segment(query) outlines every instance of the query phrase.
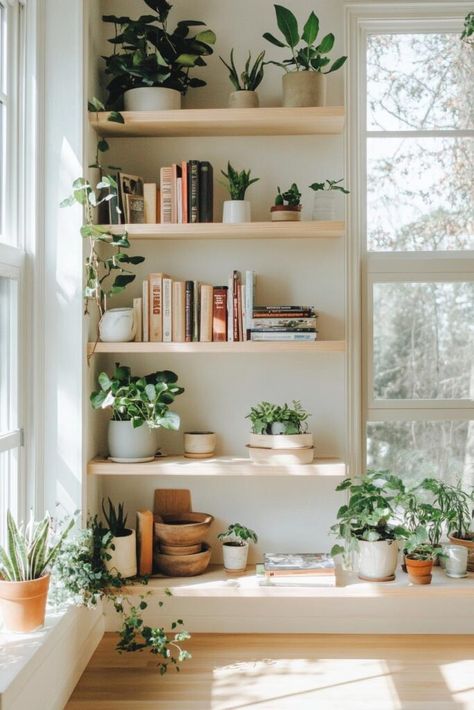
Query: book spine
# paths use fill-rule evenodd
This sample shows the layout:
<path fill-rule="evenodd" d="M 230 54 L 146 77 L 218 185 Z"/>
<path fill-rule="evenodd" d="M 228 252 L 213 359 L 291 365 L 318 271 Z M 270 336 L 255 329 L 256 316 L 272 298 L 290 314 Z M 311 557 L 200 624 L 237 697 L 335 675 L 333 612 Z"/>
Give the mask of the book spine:
<path fill-rule="evenodd" d="M 245 328 L 247 332 L 247 337 L 249 337 L 248 332 L 252 327 L 253 314 L 255 298 L 256 284 L 256 276 L 255 272 L 251 270 L 247 270 L 245 273 Z"/>
<path fill-rule="evenodd" d="M 182 188 L 182 221 L 184 224 L 188 223 L 188 178 L 187 174 L 188 172 L 187 165 L 187 161 L 182 161 L 181 166 Z"/>
<path fill-rule="evenodd" d="M 275 341 L 273 342 L 282 341 L 316 341 L 316 333 L 309 333 L 287 332 L 280 333 L 266 332 L 251 332 L 251 341 Z"/>
<path fill-rule="evenodd" d="M 201 161 L 199 164 L 199 222 L 209 223 L 213 221 L 213 169 L 211 164 L 207 161 Z"/>
<path fill-rule="evenodd" d="M 158 186 L 156 186 L 156 224 L 160 224 L 161 222 L 161 192 Z"/>
<path fill-rule="evenodd" d="M 163 338 L 162 301 L 162 286 L 163 274 L 159 273 L 149 275 L 149 332 L 149 336 L 150 342 L 161 342 Z"/>
<path fill-rule="evenodd" d="M 212 342 L 213 311 L 213 287 L 206 284 L 201 284 L 200 328 L 200 342 Z"/>
<path fill-rule="evenodd" d="M 259 313 L 254 310 L 253 315 L 253 320 L 260 320 L 264 321 L 268 319 L 281 318 L 287 318 L 288 314 L 284 312 L 276 312 L 269 314 Z M 293 315 L 294 318 L 310 318 L 314 317 L 314 313 L 302 311 L 298 312 L 294 312 Z"/>
<path fill-rule="evenodd" d="M 240 272 L 234 270 L 233 275 L 233 337 L 234 341 L 241 341 L 241 335 L 239 327 L 239 314 L 238 303 L 239 299 L 238 295 L 240 291 Z"/>
<path fill-rule="evenodd" d="M 192 160 L 188 162 L 188 219 L 190 223 L 195 223 L 199 222 L 199 161 Z"/>
<path fill-rule="evenodd" d="M 177 188 L 176 192 L 177 198 L 177 224 L 183 224 L 182 199 L 182 178 L 178 176 L 177 181 Z"/>
<path fill-rule="evenodd" d="M 193 331 L 192 338 L 193 342 L 199 342 L 200 309 L 200 303 L 199 282 L 195 281 L 193 283 Z"/>
<path fill-rule="evenodd" d="M 173 284 L 172 309 L 172 338 L 173 342 L 185 342 L 185 282 L 181 281 L 175 281 Z"/>
<path fill-rule="evenodd" d="M 173 210 L 172 206 L 173 198 L 172 184 L 173 176 L 173 172 L 171 167 L 164 167 L 160 169 L 160 203 L 161 223 L 166 224 L 171 224 L 173 221 Z"/>
<path fill-rule="evenodd" d="M 233 274 L 230 274 L 228 281 L 227 309 L 227 320 L 228 342 L 234 342 L 233 319 Z"/>
<path fill-rule="evenodd" d="M 245 284 L 241 284 L 241 288 L 240 309 L 241 309 L 240 318 L 242 337 L 243 342 L 248 340 L 248 332 L 246 326 L 246 315 L 245 310 L 246 288 Z"/>
<path fill-rule="evenodd" d="M 290 328 L 286 326 L 282 326 L 264 327 L 257 326 L 256 328 L 252 328 L 250 332 L 253 333 L 257 332 L 264 333 L 277 333 L 281 332 L 288 333 L 313 333 L 317 332 L 315 328 L 311 327 L 294 328 Z"/>
<path fill-rule="evenodd" d="M 155 223 L 157 206 L 156 204 L 157 196 L 157 188 L 155 183 L 144 183 L 144 194 L 145 216 L 145 223 L 150 224 Z"/>
<path fill-rule="evenodd" d="M 255 314 L 262 313 L 280 313 L 282 312 L 288 315 L 292 315 L 296 312 L 307 312 L 314 316 L 315 314 L 315 310 L 313 306 L 298 306 L 277 305 L 273 306 L 254 306 L 253 310 Z"/>
<path fill-rule="evenodd" d="M 133 298 L 133 305 L 135 328 L 135 336 L 134 340 L 137 342 L 142 342 L 143 335 L 142 330 L 143 326 L 142 303 L 142 298 Z"/>
<path fill-rule="evenodd" d="M 213 289 L 213 309 L 212 332 L 212 338 L 213 342 L 225 342 L 227 339 L 227 286 L 220 286 Z"/>
<path fill-rule="evenodd" d="M 163 342 L 172 342 L 172 296 L 173 282 L 171 278 L 163 278 L 162 288 L 163 298 Z"/>
<path fill-rule="evenodd" d="M 284 327 L 290 329 L 311 328 L 315 329 L 317 324 L 317 319 L 312 317 L 304 318 L 296 318 L 294 319 L 286 317 L 281 318 L 250 318 L 250 329 Z"/>
<path fill-rule="evenodd" d="M 143 342 L 149 342 L 149 281 L 144 279 L 142 286 L 142 307 L 143 325 L 142 332 Z"/>
<path fill-rule="evenodd" d="M 177 181 L 180 174 L 180 168 L 176 164 L 172 164 L 171 169 L 172 176 L 171 181 L 171 199 L 172 213 L 171 220 L 173 224 L 178 223 L 178 185 Z"/>
<path fill-rule="evenodd" d="M 194 286 L 193 281 L 186 281 L 185 284 L 185 342 L 192 342 L 193 336 L 193 328 L 194 302 L 193 296 Z"/>

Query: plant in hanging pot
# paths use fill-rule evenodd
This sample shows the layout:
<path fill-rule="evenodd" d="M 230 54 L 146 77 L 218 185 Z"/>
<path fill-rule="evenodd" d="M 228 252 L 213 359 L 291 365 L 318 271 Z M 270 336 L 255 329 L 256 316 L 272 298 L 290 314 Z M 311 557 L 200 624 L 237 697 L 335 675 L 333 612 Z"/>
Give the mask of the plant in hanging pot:
<path fill-rule="evenodd" d="M 273 61 L 269 62 L 283 68 L 286 72 L 283 78 L 283 105 L 293 107 L 318 106 L 326 106 L 326 75 L 340 69 L 348 58 L 344 56 L 337 59 L 329 68 L 330 60 L 328 56 L 334 46 L 335 38 L 332 33 L 328 34 L 316 45 L 319 32 L 319 20 L 315 13 L 311 12 L 300 36 L 297 19 L 291 11 L 280 5 L 274 5 L 278 27 L 282 33 L 285 41 L 276 38 L 268 32 L 263 35 L 265 39 L 280 48 L 290 49 L 291 57 L 280 62 Z"/>
<path fill-rule="evenodd" d="M 108 512 L 105 507 L 104 500 L 102 500 L 102 509 L 107 529 L 111 536 L 110 543 L 110 551 L 105 564 L 108 571 L 119 575 L 124 578 L 134 577 L 137 573 L 136 542 L 136 535 L 135 530 L 126 527 L 126 524 L 128 515 L 124 513 L 124 503 L 119 503 L 116 509 L 109 496 L 108 501 Z"/>
<path fill-rule="evenodd" d="M 314 192 L 314 202 L 312 220 L 326 220 L 330 221 L 335 219 L 335 203 L 336 193 L 350 194 L 349 191 L 340 185 L 343 179 L 338 180 L 326 180 L 323 182 L 314 182 L 309 186 Z"/>
<path fill-rule="evenodd" d="M 424 527 L 420 526 L 414 531 L 410 533 L 404 542 L 405 556 L 405 562 L 410 580 L 413 584 L 422 585 L 430 584 L 432 579 L 432 569 L 435 559 L 443 554 L 441 547 L 433 544 L 429 539 L 428 531 Z"/>
<path fill-rule="evenodd" d="M 301 199 L 301 194 L 295 182 L 290 187 L 286 192 L 282 193 L 280 187 L 277 188 L 278 191 L 275 199 L 275 203 L 271 208 L 271 217 L 272 221 L 297 221 L 301 220 L 301 214 L 302 206 L 300 201 Z"/>
<path fill-rule="evenodd" d="M 314 458 L 313 435 L 307 431 L 307 421 L 311 415 L 302 407 L 300 401 L 292 400 L 292 407 L 287 404 L 277 405 L 264 401 L 251 408 L 246 418 L 250 419 L 252 427 L 248 448 L 251 459 L 256 463 L 310 463 Z"/>
<path fill-rule="evenodd" d="M 205 86 L 206 82 L 190 75 L 190 71 L 198 67 L 207 66 L 204 57 L 212 54 L 216 37 L 213 31 L 205 28 L 205 23 L 194 20 L 180 20 L 172 33 L 168 28 L 168 17 L 172 6 L 165 0 L 144 0 L 154 13 L 140 16 L 136 21 L 126 16 L 103 15 L 103 22 L 114 24 L 115 36 L 108 40 L 115 47 L 112 55 L 104 57 L 106 65 L 105 74 L 111 78 L 107 87 L 109 93 L 108 108 L 117 108 L 123 96 L 125 111 L 148 111 L 181 108 L 181 97 L 190 88 Z M 194 28 L 201 28 L 196 33 Z"/>
<path fill-rule="evenodd" d="M 229 64 L 221 56 L 220 59 L 229 71 L 229 78 L 235 90 L 229 95 L 229 108 L 255 108 L 259 106 L 259 99 L 256 90 L 262 81 L 264 74 L 264 51 L 259 54 L 251 67 L 251 55 L 250 51 L 243 72 L 239 73 L 236 68 L 234 60 L 234 49 L 232 49 L 230 55 Z"/>
<path fill-rule="evenodd" d="M 238 172 L 231 165 L 228 161 L 227 174 L 222 170 L 221 172 L 228 182 L 220 181 L 228 189 L 231 199 L 224 202 L 223 209 L 223 223 L 243 223 L 251 221 L 251 206 L 249 201 L 245 200 L 245 195 L 247 190 L 251 185 L 259 180 L 259 178 L 250 178 L 250 170 Z"/>
<path fill-rule="evenodd" d="M 180 418 L 178 414 L 169 410 L 169 405 L 174 402 L 175 397 L 183 393 L 184 389 L 177 384 L 178 376 L 172 371 L 158 371 L 142 377 L 132 376 L 130 368 L 116 363 L 113 376 L 109 377 L 106 372 L 101 372 L 98 377 L 99 389 L 93 392 L 90 397 L 91 404 L 94 409 L 112 408 L 112 418 L 109 422 L 108 441 L 110 458 L 118 462 L 127 462 L 131 460 L 141 462 L 153 460 L 158 447 L 157 432 L 159 428 L 177 431 L 180 425 Z"/>
<path fill-rule="evenodd" d="M 257 543 L 258 539 L 257 534 L 252 530 L 238 523 L 233 523 L 224 531 L 218 534 L 217 538 L 222 541 L 225 570 L 229 572 L 242 572 L 246 570 L 249 548 L 249 542 Z"/>

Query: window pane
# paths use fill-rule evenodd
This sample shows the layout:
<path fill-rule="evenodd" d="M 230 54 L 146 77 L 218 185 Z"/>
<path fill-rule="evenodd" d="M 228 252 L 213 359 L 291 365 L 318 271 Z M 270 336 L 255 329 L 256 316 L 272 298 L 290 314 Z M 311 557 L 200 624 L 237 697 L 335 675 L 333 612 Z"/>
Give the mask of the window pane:
<path fill-rule="evenodd" d="M 374 305 L 373 316 L 373 361 L 374 395 L 375 399 L 474 399 L 474 294 L 474 282 L 459 282 L 455 283 L 379 283 L 374 285 L 373 294 Z"/>
<path fill-rule="evenodd" d="M 17 449 L 13 449 L 9 451 L 0 452 L 0 544 L 4 544 L 6 535 L 6 512 L 9 508 L 13 514 L 18 520 L 18 482 L 19 484 L 18 471 L 19 453 Z"/>
<path fill-rule="evenodd" d="M 6 93 L 6 11 L 4 6 L 0 1 L 0 93 Z"/>
<path fill-rule="evenodd" d="M 0 277 L 0 434 L 13 430 L 18 427 L 17 416 L 17 386 L 18 332 L 17 324 L 18 312 L 18 285 L 16 280 Z"/>
<path fill-rule="evenodd" d="M 393 34 L 373 35 L 368 37 L 367 62 L 368 102 L 367 106 L 368 130 L 402 130 L 474 128 L 474 84 L 472 77 L 474 66 L 474 54 L 471 47 L 459 40 L 459 33 L 446 33 L 440 34 Z"/>
<path fill-rule="evenodd" d="M 367 426 L 367 463 L 369 467 L 390 470 L 408 480 L 416 481 L 428 476 L 435 476 L 452 483 L 462 480 L 465 486 L 474 486 L 474 421 L 392 421 L 390 422 L 369 422 Z"/>

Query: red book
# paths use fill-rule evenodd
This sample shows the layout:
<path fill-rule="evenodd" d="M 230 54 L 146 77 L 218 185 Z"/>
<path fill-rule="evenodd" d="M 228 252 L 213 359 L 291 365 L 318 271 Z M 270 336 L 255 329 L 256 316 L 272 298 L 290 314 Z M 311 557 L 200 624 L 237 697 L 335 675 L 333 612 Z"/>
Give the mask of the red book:
<path fill-rule="evenodd" d="M 227 290 L 228 290 L 226 286 L 213 287 L 213 321 L 212 338 L 214 342 L 227 342 Z"/>

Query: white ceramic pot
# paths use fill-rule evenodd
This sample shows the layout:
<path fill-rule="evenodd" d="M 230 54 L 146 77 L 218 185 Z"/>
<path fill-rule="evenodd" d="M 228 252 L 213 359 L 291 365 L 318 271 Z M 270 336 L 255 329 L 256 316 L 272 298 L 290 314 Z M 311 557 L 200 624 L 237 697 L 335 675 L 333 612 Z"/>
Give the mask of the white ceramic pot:
<path fill-rule="evenodd" d="M 184 435 L 184 456 L 191 458 L 203 458 L 213 456 L 216 446 L 216 442 L 217 438 L 215 433 L 211 432 L 186 432 Z"/>
<path fill-rule="evenodd" d="M 248 91 L 242 90 L 240 91 L 235 91 L 230 93 L 229 98 L 229 108 L 257 108 L 259 105 L 259 101 L 258 94 L 254 91 Z"/>
<path fill-rule="evenodd" d="M 332 191 L 317 191 L 314 195 L 314 199 L 312 219 L 317 220 L 330 221 L 335 220 L 336 214 L 336 194 Z"/>
<path fill-rule="evenodd" d="M 134 339 L 136 332 L 136 324 L 133 308 L 114 308 L 106 311 L 101 318 L 99 325 L 99 332 L 101 341 L 106 342 L 129 342 Z"/>
<path fill-rule="evenodd" d="M 311 447 L 313 446 L 313 435 L 310 433 L 289 435 L 285 434 L 270 435 L 266 434 L 256 434 L 250 433 L 249 443 L 250 447 L 254 447 L 270 449 L 295 449 Z"/>
<path fill-rule="evenodd" d="M 136 539 L 136 535 L 135 530 L 129 530 L 129 535 L 122 537 L 112 537 L 112 543 L 115 549 L 109 549 L 107 553 L 111 555 L 111 560 L 106 560 L 105 565 L 108 571 L 126 578 L 136 576 L 137 572 Z"/>
<path fill-rule="evenodd" d="M 170 110 L 176 110 L 181 109 L 181 93 L 177 90 L 161 87 L 141 87 L 124 92 L 124 107 L 125 111 L 147 111 Z"/>
<path fill-rule="evenodd" d="M 111 458 L 127 461 L 141 459 L 149 460 L 153 458 L 158 448 L 158 429 L 151 429 L 146 423 L 135 429 L 130 421 L 114 421 L 110 420 L 108 428 L 108 440 L 109 454 Z"/>
<path fill-rule="evenodd" d="M 251 206 L 249 201 L 243 200 L 229 200 L 223 202 L 223 223 L 246 223 L 251 222 Z"/>
<path fill-rule="evenodd" d="M 446 575 L 455 578 L 461 578 L 466 576 L 468 561 L 468 549 L 460 545 L 445 545 L 442 551 L 446 554 L 446 558 L 444 558 Z"/>
<path fill-rule="evenodd" d="M 359 574 L 359 578 L 371 581 L 388 581 L 394 578 L 398 560 L 399 549 L 397 540 L 385 540 L 370 542 L 371 541 L 358 540 L 359 551 L 358 554 Z"/>
<path fill-rule="evenodd" d="M 312 71 L 293 71 L 286 73 L 283 77 L 283 106 L 290 107 L 317 107 L 326 105 L 326 76 L 320 72 Z"/>
<path fill-rule="evenodd" d="M 224 542 L 223 547 L 224 566 L 227 571 L 234 572 L 243 571 L 246 569 L 248 556 L 249 544 L 245 543 L 241 545 L 232 544 Z"/>

